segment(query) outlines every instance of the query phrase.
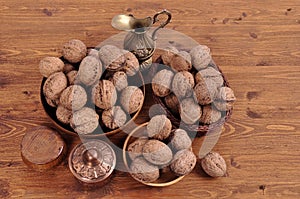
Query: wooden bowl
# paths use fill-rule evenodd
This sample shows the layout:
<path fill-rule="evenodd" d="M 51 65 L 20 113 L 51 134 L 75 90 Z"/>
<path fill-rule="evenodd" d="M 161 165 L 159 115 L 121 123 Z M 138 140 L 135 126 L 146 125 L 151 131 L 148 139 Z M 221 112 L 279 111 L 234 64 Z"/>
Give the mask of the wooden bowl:
<path fill-rule="evenodd" d="M 43 78 L 41 83 L 40 92 L 40 97 L 44 110 L 46 114 L 54 125 L 60 132 L 75 136 L 80 136 L 68 125 L 64 124 L 57 119 L 56 116 L 56 108 L 50 106 L 46 101 L 45 97 L 43 93 L 43 86 L 47 78 Z M 111 136 L 121 131 L 121 129 L 119 128 L 113 130 L 109 129 L 99 122 L 99 126 L 98 127 L 93 133 L 84 135 L 79 135 L 81 136 L 79 137 L 92 139 L 93 138 L 99 138 L 105 136 Z M 142 74 L 139 71 L 134 77 L 138 79 L 140 81 L 138 85 L 143 85 L 140 87 L 144 95 L 144 100 L 145 98 L 145 93 L 146 95 L 144 81 Z M 127 126 L 136 119 L 138 115 L 142 108 L 143 104 L 142 104 L 137 112 L 130 114 L 130 120 L 126 122 L 127 123 L 120 128 L 124 128 Z M 98 133 L 102 131 L 105 133 Z M 130 81 L 129 78 L 128 81 Z"/>
<path fill-rule="evenodd" d="M 124 143 L 123 148 L 123 158 L 124 164 L 129 173 L 130 173 L 130 168 L 131 160 L 128 155 L 127 151 L 127 147 L 133 142 L 140 137 L 145 136 L 147 136 L 146 127 L 147 123 L 142 124 L 134 129 L 127 137 Z M 181 177 L 176 176 L 175 174 L 170 171 L 169 172 L 163 173 L 161 173 L 159 178 L 157 181 L 153 182 L 150 183 L 141 181 L 137 179 L 134 176 L 130 175 L 137 181 L 149 186 L 158 187 L 164 187 L 172 185 L 178 182 L 184 178 L 184 176 L 179 176 Z"/>

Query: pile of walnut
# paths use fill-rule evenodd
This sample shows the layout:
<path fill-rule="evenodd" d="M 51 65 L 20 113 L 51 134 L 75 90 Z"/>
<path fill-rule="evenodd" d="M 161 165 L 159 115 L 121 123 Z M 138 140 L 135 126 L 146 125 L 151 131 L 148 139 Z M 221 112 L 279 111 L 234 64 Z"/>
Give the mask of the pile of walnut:
<path fill-rule="evenodd" d="M 140 109 L 143 103 L 144 95 L 141 89 L 136 86 L 128 84 L 127 77 L 135 75 L 139 69 L 139 63 L 137 59 L 131 52 L 123 50 L 111 45 L 102 46 L 99 51 L 94 49 L 88 51 L 87 47 L 82 41 L 73 39 L 64 44 L 62 51 L 63 59 L 55 57 L 46 57 L 40 61 L 39 68 L 42 75 L 47 78 L 43 86 L 43 93 L 47 102 L 51 107 L 55 107 L 57 119 L 62 123 L 70 126 L 79 134 L 89 134 L 94 132 L 100 124 L 104 124 L 108 129 L 115 129 L 124 125 L 129 120 L 129 114 L 134 113 Z"/>
<path fill-rule="evenodd" d="M 212 60 L 210 50 L 207 46 L 199 45 L 191 49 L 189 53 L 185 51 L 179 51 L 174 47 L 172 46 L 165 49 L 157 49 L 153 56 L 153 62 L 160 63 L 169 66 L 158 71 L 152 79 L 152 90 L 155 95 L 162 98 L 166 106 L 175 116 L 179 116 L 184 123 L 189 125 L 197 123 L 206 124 L 210 124 L 219 120 L 222 116 L 222 112 L 224 113 L 232 108 L 233 104 L 236 99 L 233 91 L 231 88 L 224 86 L 224 81 L 221 73 L 215 67 L 211 66 Z"/>
<path fill-rule="evenodd" d="M 146 128 L 147 136 L 141 137 L 130 143 L 127 149 L 128 155 L 131 160 L 130 171 L 132 176 L 139 181 L 145 182 L 147 183 L 156 181 L 165 173 L 171 172 L 177 176 L 181 176 L 189 174 L 196 165 L 197 159 L 192 150 L 192 140 L 184 129 L 172 129 L 171 121 L 164 115 L 157 115 L 152 117 Z M 218 153 L 211 152 L 201 160 L 201 165 L 204 171 L 209 175 L 213 177 L 220 177 L 225 175 L 226 171 L 226 164 L 223 158 Z"/>

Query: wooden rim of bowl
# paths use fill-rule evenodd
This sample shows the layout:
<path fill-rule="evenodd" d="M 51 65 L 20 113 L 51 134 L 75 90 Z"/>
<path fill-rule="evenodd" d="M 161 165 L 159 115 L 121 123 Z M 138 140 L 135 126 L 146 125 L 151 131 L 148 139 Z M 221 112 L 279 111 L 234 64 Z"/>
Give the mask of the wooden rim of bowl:
<path fill-rule="evenodd" d="M 144 123 L 135 128 L 134 130 L 129 133 L 124 142 L 123 149 L 123 161 L 125 166 L 127 170 L 134 179 L 139 182 L 146 185 L 156 187 L 164 187 L 169 186 L 175 184 L 183 179 L 186 176 L 180 176 L 175 179 L 168 182 L 156 183 L 154 182 L 150 183 L 144 182 L 140 180 L 137 179 L 131 175 L 129 166 L 128 165 L 126 152 L 128 151 L 126 150 L 130 139 L 135 133 L 143 127 L 147 125 L 150 122 L 145 122 L 147 123 Z"/>
<path fill-rule="evenodd" d="M 84 138 L 92 139 L 93 138 L 100 138 L 106 136 L 111 136 L 121 131 L 121 129 L 124 128 L 132 123 L 137 117 L 142 109 L 145 100 L 146 94 L 146 92 L 144 80 L 142 75 L 140 71 L 139 70 L 138 75 L 140 78 L 142 85 L 142 91 L 144 95 L 144 99 L 140 106 L 140 108 L 134 113 L 133 117 L 122 126 L 122 128 L 121 128 L 114 129 L 114 130 L 103 133 L 95 134 L 85 134 L 79 135 L 74 131 L 72 131 L 63 127 L 57 120 L 55 117 L 55 119 L 51 117 L 51 116 L 47 111 L 46 109 L 50 107 L 47 103 L 45 97 L 43 93 L 43 86 L 46 80 L 46 79 L 44 76 L 41 82 L 40 91 L 40 98 L 44 111 L 48 117 L 54 125 L 59 131 L 67 134 L 73 136 L 78 136 Z"/>

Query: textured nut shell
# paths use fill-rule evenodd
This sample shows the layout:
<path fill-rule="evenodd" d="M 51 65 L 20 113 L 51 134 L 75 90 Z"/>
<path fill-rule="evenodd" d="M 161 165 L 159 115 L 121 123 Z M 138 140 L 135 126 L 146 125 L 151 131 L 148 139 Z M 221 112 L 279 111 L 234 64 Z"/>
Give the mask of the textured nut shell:
<path fill-rule="evenodd" d="M 235 101 L 214 101 L 213 103 L 216 109 L 218 109 L 220 111 L 228 111 L 233 108 L 234 102 Z"/>
<path fill-rule="evenodd" d="M 126 70 L 125 71 L 128 76 L 132 76 L 136 74 L 139 70 L 139 62 L 135 55 L 133 53 L 126 51 L 128 52 L 124 55 L 125 57 L 125 63 L 123 67 L 122 65 L 122 70 Z"/>
<path fill-rule="evenodd" d="M 191 147 L 192 143 L 192 142 L 186 131 L 182 129 L 176 129 L 176 130 L 172 132 L 172 137 L 171 135 L 170 143 L 173 149 L 175 149 L 177 151 L 184 149 L 189 149 Z"/>
<path fill-rule="evenodd" d="M 191 49 L 190 53 L 191 57 L 192 65 L 193 65 L 195 69 L 200 70 L 206 68 L 211 61 L 212 60 L 210 52 L 210 50 L 207 46 L 201 45 L 199 45 Z"/>
<path fill-rule="evenodd" d="M 191 62 L 191 58 L 190 54 L 185 51 L 180 51 L 179 53 L 174 55 L 170 61 L 170 65 L 174 70 L 179 71 L 187 71 L 191 70 L 192 66 Z"/>
<path fill-rule="evenodd" d="M 135 86 L 129 86 L 122 90 L 122 91 L 120 99 L 121 104 L 124 109 L 127 113 L 131 114 L 139 110 L 139 107 L 140 109 L 142 105 L 144 100 L 144 95 L 141 89 Z"/>
<path fill-rule="evenodd" d="M 95 49 L 88 49 L 88 53 L 87 51 L 88 56 L 92 56 L 98 59 L 100 59 L 99 56 L 99 51 Z"/>
<path fill-rule="evenodd" d="M 105 126 L 111 129 L 115 129 L 124 125 L 127 119 L 126 113 L 124 112 L 120 106 L 114 106 L 110 109 L 106 110 L 103 111 L 102 116 L 102 120 Z"/>
<path fill-rule="evenodd" d="M 70 110 L 75 111 L 80 109 L 86 104 L 87 100 L 87 95 L 85 89 L 79 85 L 72 85 L 68 87 L 67 87 L 62 93 L 60 97 L 60 104 L 64 106 L 66 108 Z"/>
<path fill-rule="evenodd" d="M 64 65 L 63 61 L 60 59 L 56 57 L 46 57 L 42 59 L 39 64 L 39 68 L 40 72 L 44 77 L 48 77 L 52 74 L 56 72 L 60 72 L 63 71 Z"/>
<path fill-rule="evenodd" d="M 125 57 L 123 52 L 118 47 L 111 45 L 106 45 L 101 47 L 98 54 L 105 68 L 109 70 L 116 70 L 120 68 L 123 64 L 125 61 Z"/>
<path fill-rule="evenodd" d="M 164 49 L 165 51 L 161 56 L 161 58 L 164 64 L 170 66 L 170 63 L 173 58 L 174 55 L 179 53 L 179 51 L 175 48 L 177 47 L 172 46 L 168 46 Z"/>
<path fill-rule="evenodd" d="M 89 86 L 94 84 L 95 82 L 99 80 L 102 74 L 102 65 L 99 59 L 96 58 L 92 56 L 87 56 L 81 61 L 78 72 L 78 77 L 81 83 L 82 82 L 84 84 Z"/>
<path fill-rule="evenodd" d="M 156 181 L 159 177 L 159 169 L 158 167 L 147 162 L 144 158 L 140 157 L 135 159 L 134 159 L 130 166 L 131 174 L 133 177 L 141 181 L 146 182 L 152 182 Z"/>
<path fill-rule="evenodd" d="M 92 97 L 94 104 L 98 107 L 102 109 L 110 109 L 116 103 L 117 97 L 117 93 L 115 88 L 112 82 L 108 80 L 101 80 L 93 87 L 92 92 Z"/>
<path fill-rule="evenodd" d="M 156 115 L 150 120 L 147 126 L 147 131 L 148 135 L 150 138 L 154 138 L 159 140 L 163 140 L 169 137 L 172 127 L 171 121 L 165 116 L 167 115 Z"/>
<path fill-rule="evenodd" d="M 164 97 L 171 93 L 171 85 L 173 78 L 174 74 L 172 71 L 165 69 L 163 69 L 156 74 L 152 80 L 152 89 L 155 95 L 159 96 L 160 97 Z"/>
<path fill-rule="evenodd" d="M 128 86 L 128 82 L 126 73 L 122 71 L 118 71 L 113 74 L 113 75 L 110 79 L 114 85 L 117 90 L 120 91 L 122 90 Z"/>
<path fill-rule="evenodd" d="M 87 48 L 85 44 L 81 41 L 76 39 L 73 39 L 64 44 L 62 51 L 63 57 L 71 63 L 77 63 L 79 62 L 86 56 L 87 52 Z"/>
<path fill-rule="evenodd" d="M 203 106 L 202 115 L 200 119 L 200 122 L 205 124 L 209 124 L 213 123 L 217 121 L 221 118 L 221 112 L 216 109 L 211 105 L 205 105 L 207 106 Z"/>
<path fill-rule="evenodd" d="M 186 98 L 185 100 L 184 98 L 180 104 L 180 115 L 183 122 L 187 124 L 193 124 L 199 120 L 201 116 L 202 113 L 201 108 L 194 100 L 193 98 Z"/>
<path fill-rule="evenodd" d="M 77 79 L 77 75 L 78 71 L 74 70 L 69 72 L 66 74 L 66 76 L 68 80 L 68 85 L 74 85 Z"/>
<path fill-rule="evenodd" d="M 172 93 L 170 94 L 164 98 L 165 103 L 168 108 L 173 112 L 171 113 L 178 114 L 179 114 L 180 104 L 178 99 L 175 94 Z"/>
<path fill-rule="evenodd" d="M 221 87 L 221 89 L 220 87 L 218 91 L 217 98 L 218 100 L 227 101 L 235 101 L 236 99 L 236 98 L 232 89 L 228 87 Z"/>
<path fill-rule="evenodd" d="M 51 106 L 52 107 L 57 107 L 59 103 L 59 98 L 53 100 L 48 98 L 45 96 L 45 97 L 47 104 Z"/>
<path fill-rule="evenodd" d="M 65 63 L 64 65 L 63 72 L 66 74 L 71 71 L 74 70 L 76 70 L 74 66 L 73 65 L 69 63 Z"/>
<path fill-rule="evenodd" d="M 57 108 L 56 112 L 56 116 L 59 121 L 65 124 L 69 124 L 72 116 L 72 112 L 73 111 L 69 110 L 63 106 L 61 105 L 60 104 Z"/>
<path fill-rule="evenodd" d="M 218 153 L 214 152 L 209 152 L 201 161 L 201 165 L 203 169 L 206 173 L 212 177 L 221 177 L 225 175 L 226 173 L 227 168 L 225 160 Z"/>
<path fill-rule="evenodd" d="M 177 97 L 190 97 L 193 93 L 193 88 L 195 84 L 193 75 L 189 72 L 185 71 L 183 71 L 175 74 L 172 84 L 172 90 Z"/>
<path fill-rule="evenodd" d="M 127 149 L 128 154 L 131 160 L 133 160 L 139 156 L 143 155 L 142 154 L 143 148 L 146 143 L 148 140 L 148 138 L 146 137 L 142 137 L 140 138 L 139 138 L 130 144 Z"/>
<path fill-rule="evenodd" d="M 43 92 L 46 98 L 47 98 L 50 100 L 54 100 L 58 99 L 63 90 L 67 87 L 67 79 L 64 73 L 62 72 L 57 72 L 50 75 L 45 82 L 43 86 Z"/>
<path fill-rule="evenodd" d="M 159 63 L 161 59 L 162 54 L 166 53 L 164 52 L 166 51 L 162 49 L 158 49 L 156 48 L 152 56 L 152 62 L 155 63 Z"/>
<path fill-rule="evenodd" d="M 207 80 L 198 82 L 194 88 L 194 90 L 195 98 L 200 105 L 206 105 L 212 103 L 216 97 L 217 93 L 217 87 L 215 83 L 215 82 L 210 79 L 205 79 Z"/>
<path fill-rule="evenodd" d="M 99 117 L 97 113 L 92 109 L 87 107 L 85 107 L 74 113 L 73 114 L 71 119 L 70 122 L 71 127 L 79 134 L 89 134 L 93 132 L 98 126 L 99 122 L 98 121 Z"/>
<path fill-rule="evenodd" d="M 150 140 L 144 145 L 143 150 L 143 155 L 146 160 L 155 165 L 165 165 L 171 161 L 173 156 L 172 153 L 171 149 L 165 144 L 162 142 L 158 140 Z"/>
<path fill-rule="evenodd" d="M 189 174 L 192 171 L 196 164 L 197 159 L 193 152 L 188 149 L 185 149 L 178 151 L 174 156 L 173 160 L 170 166 L 171 170 L 178 176 L 181 176 Z"/>
<path fill-rule="evenodd" d="M 205 79 L 210 79 L 216 83 L 217 87 L 219 87 L 223 86 L 224 82 L 224 80 L 221 73 L 215 69 L 211 67 L 208 67 L 208 68 L 198 71 L 196 75 L 195 74 L 196 83 L 200 82 L 202 79 L 207 80 Z"/>

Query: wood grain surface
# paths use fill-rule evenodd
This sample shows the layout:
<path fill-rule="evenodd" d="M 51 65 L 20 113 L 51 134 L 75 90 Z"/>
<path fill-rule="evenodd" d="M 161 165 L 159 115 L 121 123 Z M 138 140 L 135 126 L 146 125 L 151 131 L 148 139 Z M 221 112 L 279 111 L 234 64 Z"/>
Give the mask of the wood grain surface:
<path fill-rule="evenodd" d="M 298 0 L 257 0 L 249 1 L 235 0 L 227 1 L 223 0 L 179 1 L 170 0 L 162 1 L 134 1 L 56 0 L 42 0 L 38 1 L 28 0 L 0 0 L 0 149 L 0 198 L 153 198 L 228 198 L 233 199 L 252 198 L 300 198 L 300 25 L 300 5 Z M 51 124 L 43 111 L 39 98 L 39 88 L 42 78 L 38 70 L 39 60 L 46 56 L 60 56 L 62 44 L 73 38 L 81 39 L 89 46 L 94 46 L 109 37 L 119 32 L 111 27 L 110 23 L 113 16 L 122 13 L 133 13 L 140 18 L 151 15 L 164 8 L 170 10 L 174 16 L 171 23 L 167 27 L 181 32 L 210 47 L 215 61 L 220 66 L 235 92 L 237 99 L 232 117 L 224 126 L 224 131 L 214 150 L 222 154 L 228 166 L 228 177 L 213 179 L 204 174 L 198 164 L 192 173 L 176 184 L 169 187 L 161 188 L 148 187 L 137 182 L 124 172 L 116 171 L 110 183 L 101 188 L 85 187 L 76 180 L 69 171 L 66 160 L 56 168 L 40 173 L 27 168 L 20 157 L 20 143 L 25 132 L 36 126 Z M 149 119 L 147 110 L 153 101 L 147 97 L 144 110 L 136 122 L 143 123 Z M 70 149 L 80 140 L 70 137 L 65 137 Z M 112 139 L 121 146 L 126 136 L 119 134 Z M 118 165 L 123 161 L 120 156 Z"/>

